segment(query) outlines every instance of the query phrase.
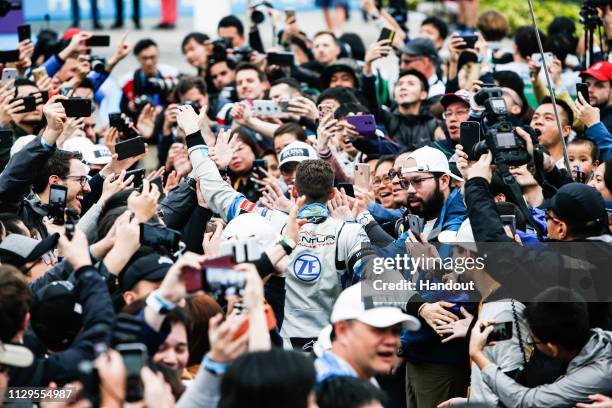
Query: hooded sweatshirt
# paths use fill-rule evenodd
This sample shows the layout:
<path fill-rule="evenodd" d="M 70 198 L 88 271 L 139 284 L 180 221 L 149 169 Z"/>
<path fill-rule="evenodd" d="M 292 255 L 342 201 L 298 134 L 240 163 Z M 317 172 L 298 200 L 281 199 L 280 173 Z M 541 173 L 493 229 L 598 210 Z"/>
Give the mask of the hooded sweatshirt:
<path fill-rule="evenodd" d="M 537 408 L 544 407 L 574 407 L 577 402 L 590 402 L 588 396 L 597 393 L 612 395 L 612 332 L 597 329 L 593 329 L 591 338 L 575 358 L 570 361 L 566 373 L 551 384 L 544 385 L 533 388 L 524 387 L 502 372 L 500 368 L 494 364 L 487 365 L 482 372 L 482 380 L 499 398 L 500 402 L 507 407 Z"/>

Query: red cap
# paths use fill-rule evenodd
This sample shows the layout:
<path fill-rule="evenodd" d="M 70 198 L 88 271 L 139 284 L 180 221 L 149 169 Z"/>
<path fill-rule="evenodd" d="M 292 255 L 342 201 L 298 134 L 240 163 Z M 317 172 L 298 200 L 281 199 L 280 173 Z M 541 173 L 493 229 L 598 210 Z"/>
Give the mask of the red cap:
<path fill-rule="evenodd" d="M 598 62 L 594 64 L 588 69 L 580 73 L 580 77 L 587 75 L 592 77 L 600 81 L 607 81 L 612 80 L 612 63 L 605 61 L 601 61 L 603 62 Z"/>
<path fill-rule="evenodd" d="M 72 37 L 77 34 L 81 32 L 81 30 L 77 28 L 70 28 L 64 32 L 63 37 L 64 40 L 71 40 Z"/>

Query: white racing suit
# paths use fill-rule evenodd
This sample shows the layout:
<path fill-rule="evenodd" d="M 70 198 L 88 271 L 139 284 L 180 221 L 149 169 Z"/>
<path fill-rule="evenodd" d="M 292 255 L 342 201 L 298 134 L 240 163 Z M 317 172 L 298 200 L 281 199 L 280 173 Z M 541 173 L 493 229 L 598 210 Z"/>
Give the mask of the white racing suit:
<path fill-rule="evenodd" d="M 300 239 L 289 259 L 285 282 L 286 293 L 284 311 L 284 320 L 281 327 L 281 332 L 286 348 L 292 343 L 298 346 L 318 337 L 321 330 L 328 324 L 334 302 L 344 287 L 349 286 L 359 280 L 367 258 L 375 256 L 364 228 L 358 223 L 341 221 L 330 217 L 324 204 L 314 203 L 301 208 L 297 218 L 304 218 L 309 221 L 300 229 Z M 249 201 L 241 194 L 232 189 L 221 177 L 214 162 L 208 156 L 207 146 L 199 145 L 189 148 L 189 154 L 193 167 L 193 174 L 199 178 L 201 191 L 211 210 L 220 215 L 227 221 L 244 212 L 256 212 L 271 222 L 278 233 L 282 233 L 285 227 L 288 215 L 282 212 L 269 210 Z"/>

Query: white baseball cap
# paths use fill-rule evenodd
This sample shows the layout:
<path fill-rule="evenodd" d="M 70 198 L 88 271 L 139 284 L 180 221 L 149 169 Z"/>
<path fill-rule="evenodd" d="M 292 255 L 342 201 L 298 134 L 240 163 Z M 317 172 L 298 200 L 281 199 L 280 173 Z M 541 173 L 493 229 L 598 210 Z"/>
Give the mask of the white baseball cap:
<path fill-rule="evenodd" d="M 453 231 L 447 230 L 440 232 L 437 238 L 440 243 L 447 244 L 455 244 L 473 252 L 477 252 L 477 247 L 469 219 L 465 219 L 462 223 L 458 231 Z"/>
<path fill-rule="evenodd" d="M 9 344 L 0 342 L 0 364 L 16 367 L 26 367 L 30 366 L 33 362 L 34 358 L 33 354 L 27 347 L 20 345 Z"/>
<path fill-rule="evenodd" d="M 347 320 L 358 320 L 370 326 L 378 328 L 387 328 L 402 322 L 404 327 L 410 330 L 418 330 L 421 325 L 418 319 L 402 312 L 399 307 L 387 306 L 366 305 L 362 296 L 362 287 L 360 282 L 348 288 L 341 293 L 337 299 L 334 305 L 331 316 L 331 323 Z"/>
<path fill-rule="evenodd" d="M 298 163 L 306 160 L 317 159 L 319 157 L 313 147 L 304 142 L 299 141 L 295 141 L 283 148 L 279 155 L 280 161 L 279 167 L 281 167 L 285 164 L 291 162 L 296 162 Z"/>
<path fill-rule="evenodd" d="M 270 221 L 262 216 L 258 213 L 243 213 L 232 219 L 227 225 L 223 231 L 223 236 L 224 240 L 232 239 L 243 240 L 251 238 L 257 240 L 263 250 L 265 250 L 273 246 L 280 238 L 279 234 L 275 231 L 274 227 Z"/>
<path fill-rule="evenodd" d="M 452 178 L 458 181 L 463 181 L 463 179 L 455 175 L 450 171 L 449 162 L 444 153 L 438 149 L 426 146 L 416 150 L 409 155 L 405 165 L 401 170 L 402 174 L 415 172 L 440 173 L 448 174 Z"/>
<path fill-rule="evenodd" d="M 71 138 L 64 143 L 63 150 L 78 152 L 82 154 L 84 162 L 89 165 L 106 165 L 112 160 L 112 154 L 107 146 L 95 144 L 85 137 L 78 136 Z"/>

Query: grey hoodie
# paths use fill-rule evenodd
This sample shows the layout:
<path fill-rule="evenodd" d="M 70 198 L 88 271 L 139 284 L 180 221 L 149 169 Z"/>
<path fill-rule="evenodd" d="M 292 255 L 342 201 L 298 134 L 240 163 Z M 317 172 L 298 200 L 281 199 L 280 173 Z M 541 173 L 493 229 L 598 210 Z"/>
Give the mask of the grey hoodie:
<path fill-rule="evenodd" d="M 482 378 L 486 385 L 498 396 L 501 403 L 508 408 L 515 407 L 574 407 L 577 402 L 590 402 L 588 395 L 599 393 L 606 395 L 612 395 L 612 332 L 597 329 L 593 329 L 591 338 L 576 357 L 569 364 L 565 374 L 557 379 L 554 383 L 531 388 L 524 387 L 503 373 L 497 365 L 489 364 L 482 372 Z"/>

